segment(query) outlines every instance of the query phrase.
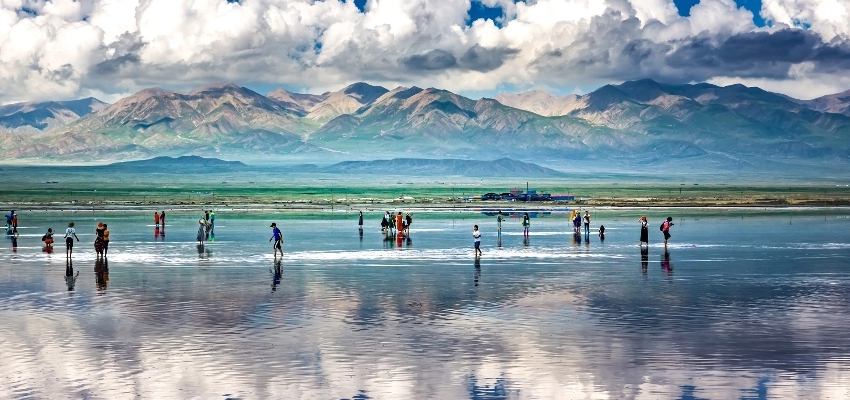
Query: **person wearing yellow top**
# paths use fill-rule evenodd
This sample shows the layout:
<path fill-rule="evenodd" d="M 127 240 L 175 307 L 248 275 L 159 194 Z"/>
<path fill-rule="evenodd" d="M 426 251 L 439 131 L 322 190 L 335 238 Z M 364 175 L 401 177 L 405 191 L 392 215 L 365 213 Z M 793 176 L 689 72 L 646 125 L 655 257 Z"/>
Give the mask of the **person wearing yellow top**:
<path fill-rule="evenodd" d="M 104 228 L 103 235 L 103 255 L 105 258 L 108 252 L 109 238 L 109 232 L 107 224 L 104 224 L 103 227 Z"/>

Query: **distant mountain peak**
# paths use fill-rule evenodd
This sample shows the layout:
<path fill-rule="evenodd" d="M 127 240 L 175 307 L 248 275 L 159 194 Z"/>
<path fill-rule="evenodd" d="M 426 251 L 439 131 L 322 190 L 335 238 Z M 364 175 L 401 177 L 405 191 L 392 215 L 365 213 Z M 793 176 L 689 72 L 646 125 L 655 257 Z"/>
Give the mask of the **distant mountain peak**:
<path fill-rule="evenodd" d="M 207 84 L 192 90 L 193 91 L 188 92 L 189 95 L 194 95 L 210 91 L 218 91 L 228 89 L 240 89 L 241 87 L 233 83 L 229 82 L 217 82 L 215 83 Z"/>
<path fill-rule="evenodd" d="M 362 104 L 370 103 L 381 96 L 390 91 L 384 87 L 371 85 L 363 82 L 357 82 L 348 86 L 342 90 L 342 93 L 358 100 Z"/>

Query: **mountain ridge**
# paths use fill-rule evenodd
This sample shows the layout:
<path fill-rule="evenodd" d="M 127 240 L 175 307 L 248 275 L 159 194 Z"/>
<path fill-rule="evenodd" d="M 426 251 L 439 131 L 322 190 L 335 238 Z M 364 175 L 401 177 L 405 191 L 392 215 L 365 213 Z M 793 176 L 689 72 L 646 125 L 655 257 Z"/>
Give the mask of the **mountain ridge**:
<path fill-rule="evenodd" d="M 263 95 L 232 83 L 213 83 L 182 93 L 156 88 L 145 89 L 65 123 L 40 130 L 34 127 L 0 130 L 0 155 L 41 161 L 75 159 L 91 161 L 188 154 L 241 159 L 270 156 L 331 161 L 349 158 L 512 158 L 524 160 L 605 160 L 626 165 L 643 160 L 700 158 L 707 154 L 721 154 L 734 159 L 771 160 L 775 162 L 802 160 L 844 163 L 850 161 L 850 112 L 839 113 L 846 91 L 821 100 L 801 101 L 745 85 L 670 84 L 644 79 L 603 86 L 584 95 L 553 96 L 541 91 L 473 99 L 440 88 L 398 87 L 391 89 L 360 82 L 323 94 L 297 94 L 278 88 Z"/>

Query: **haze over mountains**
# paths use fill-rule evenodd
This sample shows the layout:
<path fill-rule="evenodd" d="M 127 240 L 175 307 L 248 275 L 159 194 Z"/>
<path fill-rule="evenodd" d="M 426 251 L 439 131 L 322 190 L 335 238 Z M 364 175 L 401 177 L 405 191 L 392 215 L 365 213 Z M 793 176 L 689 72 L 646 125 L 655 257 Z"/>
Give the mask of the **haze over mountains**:
<path fill-rule="evenodd" d="M 387 158 L 511 159 L 540 162 L 552 166 L 577 160 L 632 166 L 642 163 L 679 162 L 711 168 L 753 165 L 761 163 L 815 166 L 850 162 L 850 91 L 805 101 L 740 85 L 721 87 L 709 84 L 674 85 L 642 80 L 604 86 L 585 95 L 556 96 L 537 91 L 474 100 L 439 88 L 385 88 L 358 82 L 339 91 L 320 94 L 297 94 L 278 88 L 265 95 L 228 83 L 207 85 L 184 94 L 157 88 L 147 89 L 108 105 L 93 99 L 0 106 L 0 154 L 5 161 L 36 162 L 70 160 L 76 162 L 106 161 L 192 154 L 238 160 L 306 160 L 319 163 Z"/>

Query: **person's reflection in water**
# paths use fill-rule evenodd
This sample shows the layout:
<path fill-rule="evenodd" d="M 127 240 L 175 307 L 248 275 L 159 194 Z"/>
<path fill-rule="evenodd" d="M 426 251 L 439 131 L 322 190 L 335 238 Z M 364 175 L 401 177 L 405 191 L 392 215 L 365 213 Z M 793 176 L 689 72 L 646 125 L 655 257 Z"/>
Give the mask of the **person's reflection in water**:
<path fill-rule="evenodd" d="M 358 230 L 359 235 L 359 239 L 362 244 L 363 241 L 363 230 L 362 225 L 361 225 Z"/>
<path fill-rule="evenodd" d="M 388 230 L 384 230 L 383 235 L 383 240 L 384 248 L 391 248 L 392 246 L 392 239 L 388 232 Z"/>
<path fill-rule="evenodd" d="M 648 266 L 649 257 L 648 256 L 648 248 L 641 247 L 640 251 L 641 257 L 641 271 L 644 278 L 648 277 L 647 276 Z"/>
<path fill-rule="evenodd" d="M 499 233 L 499 235 L 497 237 L 497 248 L 501 248 L 502 246 L 502 240 L 501 233 Z"/>
<path fill-rule="evenodd" d="M 481 273 L 480 257 L 475 257 L 474 264 L 474 285 L 476 288 L 479 284 L 479 281 Z"/>
<path fill-rule="evenodd" d="M 160 234 L 160 230 L 159 226 L 156 226 L 154 229 L 154 237 L 155 241 L 159 238 Z"/>
<path fill-rule="evenodd" d="M 408 248 L 412 246 L 412 239 L 409 234 L 404 237 L 406 237 L 406 241 L 405 243 Z"/>
<path fill-rule="evenodd" d="M 581 237 L 580 233 L 578 233 L 574 232 L 571 237 L 570 239 L 570 243 L 573 247 L 577 246 L 581 244 Z"/>
<path fill-rule="evenodd" d="M 72 261 L 70 259 L 66 259 L 65 279 L 68 291 L 74 291 L 75 283 L 79 274 L 79 270 L 75 273 L 72 265 Z"/>
<path fill-rule="evenodd" d="M 108 274 L 108 260 L 101 258 L 97 258 L 95 262 L 94 270 L 95 274 L 97 291 L 101 291 L 106 289 L 109 277 Z"/>
<path fill-rule="evenodd" d="M 404 238 L 404 234 L 399 231 L 396 235 L 396 247 L 402 248 L 402 242 Z"/>
<path fill-rule="evenodd" d="M 589 236 L 589 234 L 585 234 L 584 237 L 584 241 L 586 249 L 587 248 L 589 248 L 590 241 Z"/>
<path fill-rule="evenodd" d="M 208 234 L 208 241 L 213 242 L 215 241 L 215 234 L 214 230 L 211 230 Z"/>
<path fill-rule="evenodd" d="M 524 236 L 523 241 L 523 245 L 525 246 L 529 246 L 530 244 L 530 237 L 528 236 Z"/>
<path fill-rule="evenodd" d="M 209 248 L 202 244 L 200 244 L 198 248 L 199 250 L 199 258 L 204 259 L 208 259 L 213 255 L 212 250 L 213 249 Z"/>
<path fill-rule="evenodd" d="M 163 222 L 162 228 L 160 230 L 159 235 L 162 241 L 164 241 L 165 235 L 165 226 Z"/>
<path fill-rule="evenodd" d="M 278 285 L 280 284 L 282 275 L 282 259 L 275 257 L 274 261 L 272 274 L 273 278 L 272 284 L 271 288 L 272 292 L 276 291 Z"/>
<path fill-rule="evenodd" d="M 673 267 L 670 261 L 670 254 L 665 247 L 660 263 L 662 271 L 664 272 L 665 276 L 668 280 L 668 282 L 672 282 L 671 280 L 673 272 Z"/>

